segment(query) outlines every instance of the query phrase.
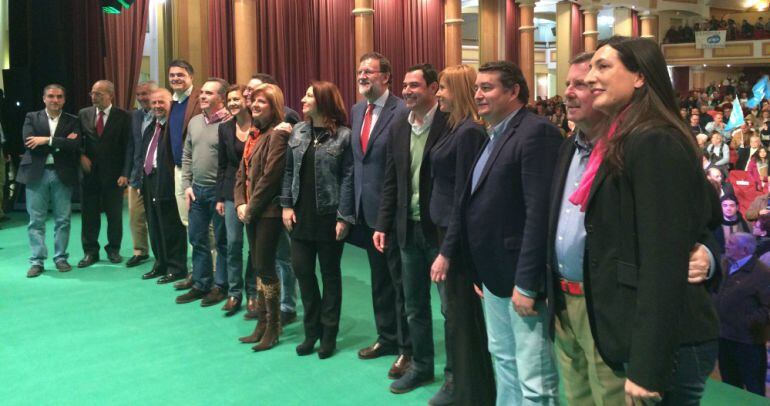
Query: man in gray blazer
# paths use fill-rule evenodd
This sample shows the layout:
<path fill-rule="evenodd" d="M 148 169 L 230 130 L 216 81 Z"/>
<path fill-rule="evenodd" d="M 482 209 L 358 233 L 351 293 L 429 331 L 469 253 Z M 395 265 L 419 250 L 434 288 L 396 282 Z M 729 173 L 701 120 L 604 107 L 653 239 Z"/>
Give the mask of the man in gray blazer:
<path fill-rule="evenodd" d="M 43 264 L 47 256 L 47 249 L 45 245 L 45 224 L 49 206 L 52 210 L 55 222 L 55 247 L 54 262 L 59 272 L 66 272 L 73 269 L 67 261 L 68 256 L 67 247 L 69 242 L 72 192 L 78 181 L 78 162 L 80 139 L 77 116 L 62 112 L 65 101 L 65 88 L 57 84 L 50 84 L 44 88 L 43 94 L 44 110 L 27 113 L 22 132 L 25 148 L 20 164 L 16 181 L 26 185 L 26 205 L 30 220 L 28 227 L 28 234 L 32 253 L 27 277 L 37 277 L 44 271 Z"/>
<path fill-rule="evenodd" d="M 388 87 L 391 80 L 391 66 L 389 60 L 377 52 L 362 55 L 357 74 L 358 92 L 366 98 L 353 106 L 351 115 L 352 125 L 351 141 L 354 159 L 354 185 L 357 219 L 348 241 L 367 250 L 371 271 L 373 304 L 378 338 L 372 345 L 360 350 L 358 354 L 360 359 L 371 359 L 386 355 L 399 355 L 387 375 L 392 379 L 400 378 L 409 366 L 412 352 L 405 315 L 403 291 L 401 281 L 401 266 L 397 243 L 387 244 L 388 248 L 382 254 L 373 247 L 372 238 L 377 220 L 385 172 L 387 142 L 390 127 L 397 115 L 408 113 L 403 101 L 389 92 Z"/>

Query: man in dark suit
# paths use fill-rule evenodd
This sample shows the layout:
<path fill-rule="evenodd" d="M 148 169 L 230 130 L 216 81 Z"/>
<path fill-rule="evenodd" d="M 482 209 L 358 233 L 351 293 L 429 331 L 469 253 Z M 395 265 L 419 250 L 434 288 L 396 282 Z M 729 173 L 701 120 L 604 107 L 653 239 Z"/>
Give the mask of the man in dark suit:
<path fill-rule="evenodd" d="M 131 117 L 127 112 L 113 105 L 114 89 L 112 82 L 105 80 L 98 80 L 93 86 L 90 94 L 94 106 L 81 109 L 79 115 L 82 143 L 81 165 L 83 170 L 83 177 L 81 203 L 82 217 L 82 230 L 81 235 L 84 257 L 77 265 L 81 268 L 88 267 L 99 260 L 99 248 L 98 238 L 101 226 L 101 212 L 106 214 L 108 243 L 105 247 L 109 261 L 117 264 L 123 260 L 119 253 L 123 232 L 122 222 L 123 190 L 128 184 L 130 161 L 125 159 L 126 149 L 131 136 Z"/>
<path fill-rule="evenodd" d="M 166 283 L 183 278 L 187 275 L 187 249 L 186 230 L 179 217 L 174 188 L 174 163 L 168 135 L 168 114 L 171 108 L 172 96 L 168 90 L 159 87 L 151 95 L 151 103 L 154 119 L 144 132 L 140 155 L 142 160 L 140 172 L 142 178 L 140 194 L 143 198 L 149 226 L 150 242 L 155 259 L 153 269 L 143 275 L 141 279 L 149 279 L 160 277 L 158 284 Z"/>
<path fill-rule="evenodd" d="M 735 170 L 740 170 L 747 171 L 751 158 L 762 146 L 760 137 L 757 135 L 751 135 L 749 138 L 749 147 L 740 146 L 737 150 L 738 157 L 735 166 Z M 740 128 L 745 137 L 748 135 L 748 126 L 744 123 Z"/>
<path fill-rule="evenodd" d="M 556 156 L 562 138 L 558 129 L 544 118 L 535 115 L 524 108 L 529 96 L 527 84 L 519 67 L 507 61 L 485 63 L 480 69 L 476 81 L 475 99 L 479 114 L 489 125 L 489 140 L 476 161 L 470 181 L 460 202 L 459 221 L 462 248 L 478 283 L 482 284 L 490 353 L 495 361 L 498 404 L 555 404 L 558 400 L 558 378 L 547 332 L 545 319 L 546 245 L 549 190 Z"/>
<path fill-rule="evenodd" d="M 182 172 L 181 168 L 183 148 L 187 135 L 188 124 L 191 118 L 202 113 L 199 103 L 200 91 L 193 86 L 194 68 L 186 60 L 178 59 L 169 63 L 168 80 L 173 93 L 171 109 L 168 115 L 168 140 L 175 167 L 174 175 L 175 194 L 179 218 L 186 229 L 188 222 L 188 210 L 185 193 L 182 183 Z M 175 289 L 182 290 L 190 289 L 192 285 L 191 274 L 186 279 L 174 285 Z"/>
<path fill-rule="evenodd" d="M 436 230 L 429 214 L 429 200 L 431 193 L 431 182 L 429 152 L 445 131 L 448 115 L 438 110 L 436 95 L 438 88 L 438 74 L 430 64 L 410 66 L 404 78 L 402 95 L 410 112 L 396 116 L 390 128 L 387 149 L 385 176 L 378 218 L 373 238 L 373 246 L 383 254 L 387 245 L 385 236 L 395 234 L 402 260 L 402 275 L 406 314 L 412 339 L 413 360 L 411 368 L 390 386 L 390 390 L 395 393 L 405 393 L 434 380 L 434 352 L 430 295 L 431 286 L 430 268 L 438 253 Z M 451 404 L 451 385 L 444 385 L 438 397 L 447 401 L 430 403 Z M 447 382 L 452 382 L 451 352 L 447 350 L 447 363 L 445 371 Z M 443 282 L 438 284 L 440 295 L 445 304 Z M 449 349 L 452 337 L 446 336 Z"/>
<path fill-rule="evenodd" d="M 16 181 L 26 185 L 26 205 L 30 220 L 28 227 L 28 233 L 32 254 L 30 258 L 31 266 L 27 273 L 28 278 L 39 276 L 44 270 L 43 264 L 47 256 L 47 250 L 45 244 L 45 224 L 49 207 L 51 207 L 55 222 L 55 247 L 54 262 L 59 272 L 66 272 L 72 269 L 68 261 L 67 245 L 69 240 L 72 192 L 78 181 L 78 158 L 80 139 L 77 117 L 62 111 L 65 101 L 65 89 L 59 84 L 49 84 L 43 91 L 44 110 L 28 113 L 25 118 L 22 134 L 26 149 L 21 160 Z"/>
<path fill-rule="evenodd" d="M 404 308 L 404 300 L 401 277 L 401 267 L 398 248 L 395 243 L 387 243 L 384 255 L 373 246 L 372 238 L 377 221 L 385 171 L 387 141 L 389 137 L 389 129 L 395 117 L 408 112 L 402 100 L 391 94 L 388 88 L 391 78 L 391 65 L 386 57 L 378 53 L 368 53 L 361 57 L 357 74 L 358 92 L 366 98 L 353 106 L 351 114 L 352 130 L 351 140 L 354 159 L 354 185 L 357 220 L 348 241 L 367 250 L 371 270 L 372 292 L 377 339 L 373 344 L 358 351 L 360 359 L 371 359 L 386 355 L 411 355 L 411 346 Z M 389 372 L 389 377 L 395 379 L 400 377 L 406 369 L 406 357 L 399 356 Z"/>
<path fill-rule="evenodd" d="M 128 193 L 129 225 L 131 230 L 134 247 L 133 255 L 126 263 L 126 267 L 134 267 L 148 259 L 149 247 L 146 213 L 142 198 L 137 191 L 141 188 L 143 157 L 141 153 L 144 133 L 154 119 L 153 111 L 150 104 L 150 97 L 153 91 L 159 86 L 151 80 L 137 84 L 136 97 L 141 107 L 132 112 L 132 138 L 128 143 L 125 159 L 129 162 L 129 180 Z"/>

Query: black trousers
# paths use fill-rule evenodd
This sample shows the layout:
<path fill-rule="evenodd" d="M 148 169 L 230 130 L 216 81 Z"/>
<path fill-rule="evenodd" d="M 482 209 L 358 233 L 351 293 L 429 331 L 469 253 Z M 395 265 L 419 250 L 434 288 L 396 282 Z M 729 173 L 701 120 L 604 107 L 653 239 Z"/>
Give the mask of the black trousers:
<path fill-rule="evenodd" d="M 739 343 L 731 340 L 723 339 L 719 339 L 719 369 L 723 382 L 765 397 L 765 384 L 766 372 L 768 363 L 767 358 L 767 351 L 764 345 Z"/>
<path fill-rule="evenodd" d="M 367 254 L 371 272 L 371 285 L 375 325 L 378 336 L 377 341 L 385 346 L 398 347 L 401 354 L 412 355 L 412 345 L 406 315 L 404 298 L 400 252 L 394 238 L 389 235 L 387 246 L 384 254 L 376 250 L 373 245 L 372 238 L 374 231 L 366 225 L 361 217 L 358 224 L 351 229 L 351 238 L 361 242 Z"/>
<path fill-rule="evenodd" d="M 496 398 L 495 380 L 491 357 L 488 351 L 487 337 L 483 309 L 480 299 L 474 291 L 472 281 L 462 258 L 458 257 L 451 261 L 444 288 L 444 300 L 447 313 L 445 327 L 447 359 L 452 354 L 452 371 L 455 382 L 454 405 L 494 405 Z M 437 227 L 438 237 L 438 247 L 441 247 L 447 228 Z"/>
<path fill-rule="evenodd" d="M 329 336 L 336 336 L 339 329 L 342 297 L 342 288 L 340 263 L 344 246 L 343 242 L 333 241 L 315 241 L 292 238 L 291 253 L 292 266 L 299 285 L 301 298 L 304 309 L 304 326 L 306 338 L 315 339 L 322 337 L 324 332 Z M 319 288 L 319 282 L 315 272 L 316 256 L 320 265 L 321 278 L 323 285 L 323 294 Z"/>
<path fill-rule="evenodd" d="M 148 224 L 151 248 L 156 261 L 154 266 L 168 274 L 187 274 L 187 232 L 179 217 L 178 211 L 175 199 L 158 200 L 155 195 L 157 188 L 157 176 L 153 174 L 144 176 L 141 190 Z"/>
<path fill-rule="evenodd" d="M 101 212 L 105 213 L 107 220 L 107 230 L 108 244 L 104 247 L 107 252 L 119 252 L 123 233 L 122 217 L 123 197 L 124 188 L 119 187 L 115 184 L 111 185 L 103 185 L 97 173 L 92 172 L 91 174 L 84 176 L 82 186 L 81 206 L 82 216 L 82 225 L 81 238 L 84 254 L 98 255 L 100 248 L 98 240 L 101 227 Z"/>
<path fill-rule="evenodd" d="M 270 284 L 279 281 L 275 264 L 277 248 L 280 235 L 283 229 L 282 219 L 278 218 L 258 218 L 251 223 L 245 225 L 247 237 L 249 245 L 249 254 L 253 268 L 254 275 L 262 280 L 265 284 Z M 246 277 L 249 278 L 248 271 Z"/>

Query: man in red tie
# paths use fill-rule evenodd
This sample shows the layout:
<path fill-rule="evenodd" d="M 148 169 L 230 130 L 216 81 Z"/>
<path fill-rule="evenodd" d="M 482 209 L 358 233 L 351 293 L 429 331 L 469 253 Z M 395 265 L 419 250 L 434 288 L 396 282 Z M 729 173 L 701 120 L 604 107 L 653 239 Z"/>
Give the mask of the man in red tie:
<path fill-rule="evenodd" d="M 390 128 L 396 116 L 409 113 L 403 101 L 390 93 L 388 87 L 391 80 L 391 65 L 386 57 L 378 53 L 368 53 L 361 57 L 357 75 L 358 92 L 365 98 L 352 107 L 352 143 L 354 159 L 354 183 L 357 220 L 349 239 L 351 243 L 366 249 L 371 269 L 372 291 L 377 339 L 373 344 L 358 351 L 360 359 L 371 359 L 386 355 L 398 355 L 387 376 L 392 379 L 400 378 L 409 366 L 412 351 L 404 309 L 404 299 L 401 281 L 401 265 L 397 243 L 388 244 L 388 248 L 382 254 L 373 247 L 372 239 L 379 209 L 385 171 L 387 141 L 390 136 Z"/>
<path fill-rule="evenodd" d="M 129 113 L 113 105 L 115 91 L 113 83 L 106 80 L 99 80 L 93 86 L 90 94 L 93 106 L 81 109 L 79 115 L 82 139 L 81 156 L 81 167 L 83 171 L 82 192 L 81 196 L 82 228 L 81 237 L 84 254 L 84 258 L 78 263 L 78 267 L 83 268 L 91 265 L 98 261 L 100 248 L 98 238 L 101 227 L 101 213 L 104 212 L 107 218 L 107 229 L 108 243 L 105 247 L 108 259 L 114 264 L 123 261 L 119 252 L 123 233 L 122 224 L 123 190 L 128 184 L 130 161 L 125 159 L 125 153 L 131 134 L 131 117 Z"/>

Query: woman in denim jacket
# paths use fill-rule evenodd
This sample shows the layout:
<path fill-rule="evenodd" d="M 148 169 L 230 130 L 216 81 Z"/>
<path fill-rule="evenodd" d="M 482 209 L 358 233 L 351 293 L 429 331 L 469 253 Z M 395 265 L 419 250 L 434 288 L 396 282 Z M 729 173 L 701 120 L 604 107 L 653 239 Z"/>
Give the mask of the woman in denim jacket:
<path fill-rule="evenodd" d="M 291 260 L 299 284 L 304 310 L 305 341 L 296 347 L 297 355 L 308 355 L 313 352 L 316 341 L 320 338 L 319 358 L 324 359 L 332 355 L 336 346 L 336 338 L 339 327 L 342 293 L 340 262 L 343 250 L 343 241 L 354 218 L 353 171 L 353 159 L 350 144 L 350 129 L 343 126 L 348 119 L 339 90 L 333 83 L 320 81 L 311 84 L 302 100 L 302 110 L 306 120 L 296 125 L 289 137 L 281 203 L 283 210 L 283 223 L 292 235 Z M 319 261 L 324 290 L 321 294 L 315 272 L 316 256 Z"/>

